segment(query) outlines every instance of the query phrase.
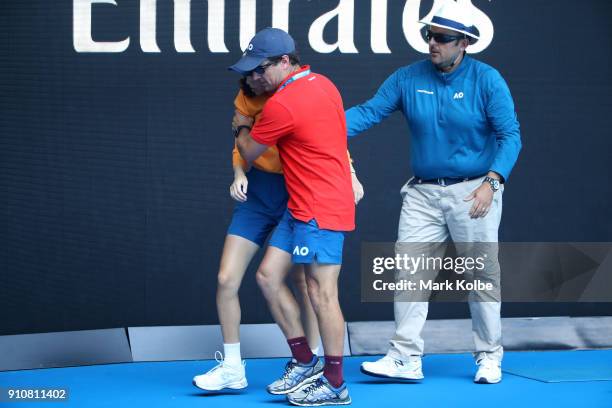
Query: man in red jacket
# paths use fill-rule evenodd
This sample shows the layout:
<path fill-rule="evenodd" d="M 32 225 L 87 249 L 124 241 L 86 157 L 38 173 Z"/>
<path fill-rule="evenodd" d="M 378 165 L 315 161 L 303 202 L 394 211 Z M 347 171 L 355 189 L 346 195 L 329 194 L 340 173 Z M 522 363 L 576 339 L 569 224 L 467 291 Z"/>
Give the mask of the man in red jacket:
<path fill-rule="evenodd" d="M 244 159 L 251 163 L 271 145 L 278 146 L 289 196 L 288 210 L 271 238 L 268 249 L 257 274 L 257 279 L 276 321 L 287 338 L 293 356 L 281 378 L 268 386 L 268 391 L 273 394 L 287 394 L 289 402 L 298 405 L 335 405 L 351 403 L 342 372 L 342 360 L 344 340 L 344 321 L 338 299 L 337 281 L 341 267 L 344 232 L 353 230 L 355 209 L 347 150 L 345 115 L 341 96 L 331 81 L 322 75 L 311 72 L 310 66 L 300 66 L 293 39 L 285 31 L 269 28 L 261 31 L 254 37 L 240 60 L 229 68 L 244 75 L 250 75 L 273 94 L 266 104 L 258 123 L 251 130 L 252 120 L 238 114 L 234 118 L 238 147 Z M 294 297 L 285 283 L 285 278 L 292 263 L 305 264 L 308 288 L 318 321 L 325 353 L 325 363 L 323 370 L 308 346 L 299 317 L 299 308 Z"/>

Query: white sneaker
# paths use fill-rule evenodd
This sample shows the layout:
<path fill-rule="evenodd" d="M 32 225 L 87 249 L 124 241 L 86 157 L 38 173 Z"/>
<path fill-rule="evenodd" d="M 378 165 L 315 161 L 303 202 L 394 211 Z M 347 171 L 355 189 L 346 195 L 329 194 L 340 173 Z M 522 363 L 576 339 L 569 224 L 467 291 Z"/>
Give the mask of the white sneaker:
<path fill-rule="evenodd" d="M 379 377 L 412 380 L 420 380 L 424 378 L 422 368 L 421 358 L 418 356 L 411 356 L 406 360 L 397 359 L 387 356 L 385 356 L 374 362 L 363 362 L 361 365 L 361 372 L 368 375 Z"/>
<path fill-rule="evenodd" d="M 313 383 L 287 395 L 287 401 L 293 405 L 302 406 L 316 406 L 339 405 L 351 405 L 351 399 L 345 382 L 340 387 L 336 388 L 333 387 L 323 375 Z"/>
<path fill-rule="evenodd" d="M 478 369 L 475 375 L 474 380 L 475 383 L 486 384 L 494 384 L 499 383 L 502 379 L 502 373 L 501 369 L 500 362 L 494 359 L 489 357 L 483 353 L 483 357 L 479 359 L 476 363 L 478 365 Z"/>
<path fill-rule="evenodd" d="M 272 394 L 277 395 L 284 395 L 295 391 L 309 384 L 314 382 L 323 375 L 324 364 L 323 361 L 316 356 L 313 356 L 313 360 L 308 364 L 300 364 L 293 358 L 286 364 L 284 374 L 277 380 L 267 386 L 267 391 Z"/>
<path fill-rule="evenodd" d="M 245 362 L 237 366 L 229 365 L 224 362 L 222 353 L 218 351 L 215 354 L 215 359 L 219 364 L 204 374 L 193 377 L 193 385 L 203 390 L 210 391 L 217 391 L 228 388 L 229 389 L 242 389 L 247 387 L 248 385 L 245 374 Z"/>

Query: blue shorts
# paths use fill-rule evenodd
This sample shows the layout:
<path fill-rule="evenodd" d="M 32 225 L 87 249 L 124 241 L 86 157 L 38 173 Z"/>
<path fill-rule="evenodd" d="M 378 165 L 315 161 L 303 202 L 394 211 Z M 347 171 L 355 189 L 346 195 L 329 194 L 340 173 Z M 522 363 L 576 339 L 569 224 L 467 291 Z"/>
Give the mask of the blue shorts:
<path fill-rule="evenodd" d="M 265 172 L 252 167 L 247 174 L 248 181 L 247 194 L 247 201 L 236 204 L 231 222 L 228 228 L 227 234 L 236 235 L 251 241 L 261 247 L 272 230 L 276 227 L 286 210 L 288 197 L 283 175 Z"/>
<path fill-rule="evenodd" d="M 296 264 L 308 264 L 312 263 L 329 264 L 342 264 L 342 256 L 344 237 L 343 231 L 336 231 L 320 229 L 314 219 L 310 220 L 308 223 L 295 219 L 287 209 L 271 237 L 269 242 L 269 246 L 273 246 L 292 254 L 292 262 Z"/>

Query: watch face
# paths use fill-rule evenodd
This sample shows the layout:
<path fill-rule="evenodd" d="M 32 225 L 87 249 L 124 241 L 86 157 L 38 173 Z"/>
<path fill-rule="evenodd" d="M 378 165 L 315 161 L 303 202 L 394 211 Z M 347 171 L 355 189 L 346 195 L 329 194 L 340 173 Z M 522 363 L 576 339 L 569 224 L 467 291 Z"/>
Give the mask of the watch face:
<path fill-rule="evenodd" d="M 498 190 L 500 187 L 500 182 L 497 180 L 492 180 L 492 186 L 494 190 Z"/>

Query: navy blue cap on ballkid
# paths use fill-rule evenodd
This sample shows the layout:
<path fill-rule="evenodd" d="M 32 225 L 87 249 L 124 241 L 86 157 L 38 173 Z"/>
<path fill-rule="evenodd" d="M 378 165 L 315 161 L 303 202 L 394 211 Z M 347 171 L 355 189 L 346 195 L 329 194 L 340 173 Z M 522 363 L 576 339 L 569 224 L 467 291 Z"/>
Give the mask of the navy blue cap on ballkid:
<path fill-rule="evenodd" d="M 263 62 L 266 58 L 288 54 L 295 52 L 295 43 L 292 37 L 286 32 L 280 29 L 274 28 L 267 28 L 260 31 L 252 38 L 243 55 L 239 61 L 228 68 L 243 75 L 247 75 L 251 71 Z"/>

